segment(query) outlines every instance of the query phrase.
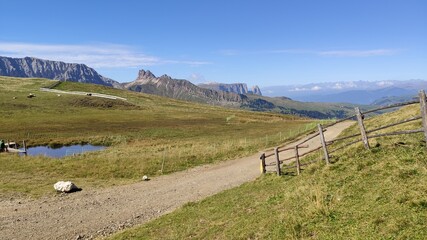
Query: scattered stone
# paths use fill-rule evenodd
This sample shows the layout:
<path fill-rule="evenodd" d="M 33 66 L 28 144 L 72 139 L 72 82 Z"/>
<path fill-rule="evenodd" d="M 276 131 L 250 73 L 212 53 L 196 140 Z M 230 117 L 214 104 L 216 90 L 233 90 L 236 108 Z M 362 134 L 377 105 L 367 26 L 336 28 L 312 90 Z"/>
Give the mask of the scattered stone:
<path fill-rule="evenodd" d="M 17 97 L 13 97 L 13 99 L 17 99 Z"/>
<path fill-rule="evenodd" d="M 79 188 L 73 183 L 69 181 L 60 181 L 54 184 L 54 189 L 59 192 L 68 193 L 79 191 L 81 191 L 81 188 Z"/>
<path fill-rule="evenodd" d="M 148 176 L 144 175 L 142 178 L 143 181 L 149 181 L 150 179 L 149 180 Z"/>
<path fill-rule="evenodd" d="M 27 98 L 31 98 L 36 97 L 35 94 L 31 93 L 28 95 L 27 94 Z"/>

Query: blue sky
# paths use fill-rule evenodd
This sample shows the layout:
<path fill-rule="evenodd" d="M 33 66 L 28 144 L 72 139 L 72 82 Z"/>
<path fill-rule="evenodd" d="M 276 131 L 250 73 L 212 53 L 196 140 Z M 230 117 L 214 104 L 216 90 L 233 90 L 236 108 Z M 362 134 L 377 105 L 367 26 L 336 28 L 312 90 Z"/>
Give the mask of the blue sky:
<path fill-rule="evenodd" d="M 46 59 L 87 64 L 106 76 L 122 82 L 135 80 L 138 69 L 148 69 L 157 75 L 167 74 L 175 78 L 187 79 L 195 83 L 212 81 L 228 83 L 243 82 L 252 85 L 267 86 L 337 81 L 427 79 L 427 0 L 372 0 L 368 1 L 324 0 L 227 0 L 205 1 L 189 0 L 123 1 L 79 0 L 67 1 L 47 0 L 29 1 L 16 0 L 12 1 L 0 0 L 0 55 L 15 57 L 33 56 Z"/>

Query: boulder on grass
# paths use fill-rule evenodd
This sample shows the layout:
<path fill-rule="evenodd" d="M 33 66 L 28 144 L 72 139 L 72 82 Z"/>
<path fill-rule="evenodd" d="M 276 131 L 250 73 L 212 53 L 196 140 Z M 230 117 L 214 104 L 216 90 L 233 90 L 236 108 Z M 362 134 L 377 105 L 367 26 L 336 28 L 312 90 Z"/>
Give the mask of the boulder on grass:
<path fill-rule="evenodd" d="M 54 189 L 59 192 L 69 193 L 79 191 L 81 191 L 81 188 L 78 188 L 75 184 L 70 181 L 60 181 L 54 184 Z"/>

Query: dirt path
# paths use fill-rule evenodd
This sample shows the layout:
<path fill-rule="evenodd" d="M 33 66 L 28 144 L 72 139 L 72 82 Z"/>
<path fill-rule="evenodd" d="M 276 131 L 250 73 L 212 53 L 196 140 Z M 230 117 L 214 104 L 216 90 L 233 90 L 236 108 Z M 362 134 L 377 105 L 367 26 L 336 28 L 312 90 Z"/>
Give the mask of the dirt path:
<path fill-rule="evenodd" d="M 48 198 L 36 200 L 0 199 L 0 239 L 87 239 L 107 235 L 127 227 L 142 223 L 174 210 L 188 202 L 200 200 L 206 197 L 255 179 L 260 175 L 259 168 L 259 153 L 252 156 L 212 165 L 197 167 L 189 170 L 155 178 L 150 181 L 92 191 L 88 190 L 52 198 Z M 342 130 L 354 123 L 344 122 L 328 129 L 325 133 L 327 139 L 335 138 Z M 320 145 L 319 140 L 309 142 L 311 149 Z"/>
<path fill-rule="evenodd" d="M 117 99 L 125 101 L 127 100 L 126 98 L 118 97 L 119 96 L 109 95 L 105 94 L 88 92 L 72 91 L 64 91 L 55 89 L 45 88 L 40 88 L 40 91 L 56 93 L 57 94 L 66 94 L 77 95 L 88 96 L 88 93 L 90 96 L 103 98 L 117 100 Z"/>

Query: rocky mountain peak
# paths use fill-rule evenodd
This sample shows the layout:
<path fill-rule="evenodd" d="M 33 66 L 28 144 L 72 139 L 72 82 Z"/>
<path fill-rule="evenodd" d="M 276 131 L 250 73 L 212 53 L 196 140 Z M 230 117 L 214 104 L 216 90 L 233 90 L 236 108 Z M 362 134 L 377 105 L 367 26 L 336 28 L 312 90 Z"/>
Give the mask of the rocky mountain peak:
<path fill-rule="evenodd" d="M 165 74 L 159 77 L 155 77 L 150 71 L 140 70 L 137 78 L 135 81 L 123 84 L 124 89 L 127 89 L 132 91 L 148 93 L 177 99 L 211 104 L 229 106 L 240 106 L 242 103 L 247 101 L 247 97 L 243 95 L 237 94 L 232 92 L 218 91 L 202 88 L 195 85 L 189 81 L 184 79 L 175 79 Z"/>
<path fill-rule="evenodd" d="M 140 70 L 139 71 L 137 79 L 153 79 L 157 77 L 152 73 L 152 72 L 148 70 L 146 71 L 142 69 Z"/>
<path fill-rule="evenodd" d="M 172 78 L 166 74 L 164 74 L 158 78 L 162 79 L 171 80 L 172 80 Z"/>
<path fill-rule="evenodd" d="M 65 81 L 69 81 L 87 83 L 98 84 L 107 86 L 120 87 L 119 83 L 111 79 L 104 77 L 96 72 L 94 69 L 89 67 L 84 64 L 68 63 L 57 61 L 53 61 L 36 58 L 33 57 L 17 58 L 4 57 L 0 56 L 0 75 L 4 76 L 19 77 L 31 77 L 44 78 Z"/>
<path fill-rule="evenodd" d="M 240 94 L 251 94 L 262 95 L 260 90 L 258 86 L 254 86 L 250 92 L 248 89 L 247 84 L 243 83 L 223 84 L 225 83 L 206 83 L 202 84 L 199 84 L 199 87 L 210 89 L 218 91 L 222 91 Z"/>
<path fill-rule="evenodd" d="M 252 87 L 252 92 L 253 94 L 262 96 L 262 94 L 260 88 L 256 85 Z"/>

